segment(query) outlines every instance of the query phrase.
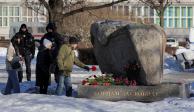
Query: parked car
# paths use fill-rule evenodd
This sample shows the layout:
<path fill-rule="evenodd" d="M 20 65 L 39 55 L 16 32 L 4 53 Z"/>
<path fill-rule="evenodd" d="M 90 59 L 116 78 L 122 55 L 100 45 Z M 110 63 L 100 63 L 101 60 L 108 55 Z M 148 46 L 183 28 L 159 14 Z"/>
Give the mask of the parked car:
<path fill-rule="evenodd" d="M 166 45 L 170 47 L 178 47 L 179 45 L 178 41 L 174 38 L 167 38 L 167 40 Z"/>

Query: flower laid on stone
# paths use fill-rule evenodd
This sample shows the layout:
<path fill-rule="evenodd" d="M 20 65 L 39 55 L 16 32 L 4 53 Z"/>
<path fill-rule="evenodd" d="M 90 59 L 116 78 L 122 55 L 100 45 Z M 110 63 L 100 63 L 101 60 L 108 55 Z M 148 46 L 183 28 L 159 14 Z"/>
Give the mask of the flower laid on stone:
<path fill-rule="evenodd" d="M 92 66 L 90 69 L 93 71 L 96 71 L 97 70 L 96 66 Z"/>
<path fill-rule="evenodd" d="M 103 75 L 99 76 L 93 75 L 89 77 L 82 81 L 82 85 L 99 85 L 103 86 L 118 85 L 132 86 L 136 86 L 137 84 L 135 80 L 130 80 L 129 82 L 128 78 L 120 76 L 121 77 L 113 77 L 113 76 L 109 74 L 110 75 Z"/>
<path fill-rule="evenodd" d="M 89 77 L 82 81 L 82 85 L 100 85 L 107 86 L 111 85 L 114 81 L 114 78 L 110 76 L 106 75 L 96 76 L 97 75 L 93 75 Z"/>

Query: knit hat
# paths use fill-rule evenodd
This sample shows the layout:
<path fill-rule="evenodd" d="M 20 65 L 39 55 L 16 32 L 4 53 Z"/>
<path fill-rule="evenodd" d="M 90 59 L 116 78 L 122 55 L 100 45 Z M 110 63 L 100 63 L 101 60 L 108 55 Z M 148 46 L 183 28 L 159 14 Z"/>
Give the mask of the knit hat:
<path fill-rule="evenodd" d="M 46 39 L 43 40 L 43 45 L 47 48 L 51 48 L 48 46 L 52 46 L 52 42 L 50 40 Z"/>
<path fill-rule="evenodd" d="M 78 44 L 79 40 L 80 39 L 76 39 L 78 38 L 71 36 L 73 37 L 69 37 L 69 43 L 72 44 Z"/>
<path fill-rule="evenodd" d="M 26 24 L 22 24 L 21 27 L 22 28 L 26 28 L 27 30 L 27 28 Z"/>
<path fill-rule="evenodd" d="M 28 30 L 26 24 L 22 24 L 19 30 L 19 32 L 22 32 L 22 28 L 26 28 L 26 32 L 28 32 Z"/>
<path fill-rule="evenodd" d="M 48 31 L 48 29 L 52 29 L 54 32 L 56 30 L 56 26 L 55 23 L 51 22 L 49 23 L 48 24 L 46 28 L 47 33 Z"/>

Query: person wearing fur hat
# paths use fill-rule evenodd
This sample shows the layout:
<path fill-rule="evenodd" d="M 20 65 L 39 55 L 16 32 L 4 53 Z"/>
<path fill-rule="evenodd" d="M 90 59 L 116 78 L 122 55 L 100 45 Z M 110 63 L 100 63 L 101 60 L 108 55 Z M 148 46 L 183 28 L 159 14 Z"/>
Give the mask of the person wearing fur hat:
<path fill-rule="evenodd" d="M 55 77 L 55 81 L 58 82 L 57 78 L 58 76 L 58 68 L 56 59 L 59 49 L 64 42 L 64 40 L 62 36 L 58 33 L 57 32 L 57 28 L 55 24 L 56 23 L 50 22 L 46 27 L 46 29 L 47 33 L 42 37 L 40 41 L 40 45 L 39 50 L 44 49 L 44 47 L 43 43 L 44 39 L 46 39 L 50 41 L 51 41 L 52 45 L 52 47 L 50 51 L 50 57 L 51 55 L 49 62 L 50 60 L 50 66 L 49 71 L 50 73 L 54 73 Z M 37 85 L 38 87 L 38 82 Z"/>
<path fill-rule="evenodd" d="M 66 91 L 66 96 L 72 96 L 72 87 L 70 74 L 72 71 L 73 66 L 74 64 L 88 71 L 91 69 L 83 63 L 76 57 L 74 52 L 73 50 L 77 49 L 78 44 L 79 40 L 75 37 L 70 37 L 69 40 L 69 45 L 65 44 L 62 45 L 60 49 L 58 54 L 57 59 L 59 70 L 59 82 L 56 89 L 56 94 L 58 95 L 62 95 L 64 87 Z"/>
<path fill-rule="evenodd" d="M 14 46 L 18 48 L 19 52 L 19 53 L 22 57 L 25 62 L 26 67 L 26 71 L 27 81 L 31 81 L 31 61 L 34 57 L 35 53 L 35 43 L 34 38 L 30 32 L 29 34 L 26 24 L 22 24 L 18 33 L 16 33 L 12 39 L 13 40 L 17 39 L 18 37 L 20 40 L 20 44 L 14 45 Z M 19 82 L 22 82 L 23 76 L 23 71 L 21 70 L 22 71 L 18 71 L 18 74 Z"/>

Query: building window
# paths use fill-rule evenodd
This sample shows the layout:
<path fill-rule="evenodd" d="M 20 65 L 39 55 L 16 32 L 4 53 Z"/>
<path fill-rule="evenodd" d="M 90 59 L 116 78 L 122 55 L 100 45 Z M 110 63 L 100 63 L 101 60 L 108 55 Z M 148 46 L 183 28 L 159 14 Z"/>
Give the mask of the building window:
<path fill-rule="evenodd" d="M 30 9 L 28 9 L 28 16 L 32 16 L 32 10 Z"/>
<path fill-rule="evenodd" d="M 188 28 L 192 27 L 193 23 L 193 7 L 189 7 L 185 6 L 181 7 L 182 6 L 170 6 L 172 7 L 168 7 L 165 11 L 164 16 L 164 27 L 167 28 Z M 160 17 L 156 16 L 155 23 L 158 24 L 158 18 Z M 157 16 L 156 12 L 155 13 Z"/>
<path fill-rule="evenodd" d="M 9 18 L 5 17 L 3 19 L 3 26 L 8 26 L 8 19 Z"/>
<path fill-rule="evenodd" d="M 132 7 L 132 14 L 133 16 L 137 16 L 136 11 L 136 7 Z"/>
<path fill-rule="evenodd" d="M 169 7 L 169 17 L 172 17 L 174 13 L 173 11 L 173 7 Z"/>
<path fill-rule="evenodd" d="M 154 10 L 150 8 L 150 16 L 152 16 L 153 18 L 154 14 Z"/>
<path fill-rule="evenodd" d="M 145 17 L 149 16 L 149 12 L 148 7 L 144 7 L 144 16 L 147 16 Z"/>
<path fill-rule="evenodd" d="M 14 16 L 14 7 L 9 7 L 9 16 Z"/>
<path fill-rule="evenodd" d="M 7 7 L 3 7 L 3 16 L 8 16 L 8 8 Z"/>
<path fill-rule="evenodd" d="M 14 22 L 18 22 L 19 20 L 19 7 L 11 6 L 9 6 L 9 25 L 10 25 Z"/>
<path fill-rule="evenodd" d="M 175 17 L 180 17 L 180 7 L 175 7 Z"/>
<path fill-rule="evenodd" d="M 172 28 L 173 26 L 173 18 L 170 18 L 169 21 L 169 27 Z"/>
<path fill-rule="evenodd" d="M 118 12 L 122 15 L 123 15 L 123 6 L 119 6 L 118 8 Z"/>
<path fill-rule="evenodd" d="M 182 18 L 181 21 L 182 19 L 182 28 L 186 28 L 187 27 L 186 22 L 186 18 Z"/>
<path fill-rule="evenodd" d="M 156 20 L 156 24 L 160 25 L 160 19 L 158 17 Z"/>
<path fill-rule="evenodd" d="M 27 9 L 28 8 L 24 7 L 22 9 L 22 16 L 27 16 Z"/>
<path fill-rule="evenodd" d="M 192 17 L 193 15 L 193 11 L 192 7 L 188 7 L 188 17 Z"/>
<path fill-rule="evenodd" d="M 180 18 L 175 18 L 175 28 L 179 28 L 180 26 Z"/>
<path fill-rule="evenodd" d="M 169 16 L 167 14 L 168 10 L 166 9 L 164 12 L 164 17 L 165 17 Z"/>
<path fill-rule="evenodd" d="M 129 6 L 124 6 L 124 16 L 129 16 Z"/>
<path fill-rule="evenodd" d="M 141 15 L 142 10 L 141 12 L 141 7 L 138 7 L 137 10 L 137 16 L 141 16 L 142 14 Z"/>
<path fill-rule="evenodd" d="M 182 9 L 181 7 L 182 11 L 181 15 L 184 17 L 186 17 L 186 7 L 182 7 Z"/>
<path fill-rule="evenodd" d="M 192 27 L 193 23 L 192 18 L 188 18 L 188 28 Z"/>
<path fill-rule="evenodd" d="M 20 13 L 19 7 L 15 7 L 15 12 L 14 10 L 15 13 L 14 14 L 15 16 L 19 16 L 19 11 Z"/>
<path fill-rule="evenodd" d="M 14 19 L 15 18 L 11 17 L 9 19 L 9 24 L 12 24 L 14 21 Z"/>
<path fill-rule="evenodd" d="M 167 26 L 167 19 L 165 17 L 164 22 L 164 28 L 168 27 Z"/>
<path fill-rule="evenodd" d="M 13 22 L 18 21 L 19 21 L 19 5 L 18 7 L 16 6 L 0 6 L 0 19 L 1 17 L 0 22 L 0 26 L 2 27 L 6 27 L 13 23 Z"/>

